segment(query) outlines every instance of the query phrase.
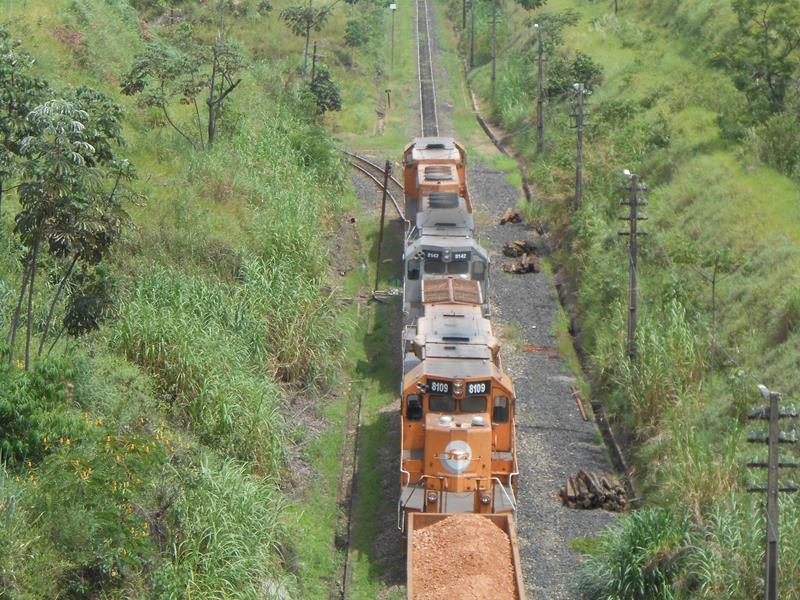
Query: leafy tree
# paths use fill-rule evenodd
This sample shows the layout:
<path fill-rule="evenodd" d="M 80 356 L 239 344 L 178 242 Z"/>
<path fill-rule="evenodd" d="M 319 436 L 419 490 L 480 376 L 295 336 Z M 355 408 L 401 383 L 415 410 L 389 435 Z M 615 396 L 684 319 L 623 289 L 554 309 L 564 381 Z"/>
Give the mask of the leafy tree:
<path fill-rule="evenodd" d="M 738 88 L 744 91 L 759 120 L 771 113 L 784 111 L 787 92 L 798 68 L 798 49 L 800 45 L 800 0 L 734 0 L 733 5 L 738 21 L 732 53 L 729 46 L 725 50 L 725 60 L 736 70 L 735 83 Z"/>
<path fill-rule="evenodd" d="M 540 8 L 546 4 L 546 0 L 516 0 L 517 3 L 523 8 L 528 11 Z"/>
<path fill-rule="evenodd" d="M 148 45 L 143 52 L 136 55 L 130 71 L 124 78 L 121 85 L 122 91 L 126 96 L 140 94 L 140 105 L 160 109 L 170 126 L 193 146 L 198 145 L 197 138 L 190 137 L 174 120 L 170 114 L 169 107 L 172 101 L 176 99 L 183 104 L 193 104 L 199 121 L 199 110 L 196 99 L 203 86 L 200 80 L 199 65 L 176 50 L 164 44 L 157 42 Z"/>
<path fill-rule="evenodd" d="M 20 211 L 16 216 L 15 232 L 26 249 L 22 280 L 16 309 L 11 323 L 9 361 L 13 361 L 13 354 L 22 306 L 27 292 L 27 318 L 25 352 L 25 367 L 29 368 L 32 327 L 33 297 L 43 247 L 55 260 L 68 259 L 69 266 L 51 304 L 46 327 L 47 332 L 58 299 L 77 262 L 82 259 L 85 265 L 98 264 L 110 245 L 118 238 L 128 218 L 120 204 L 120 181 L 134 175 L 128 163 L 116 160 L 111 144 L 120 142 L 120 111 L 109 99 L 88 88 L 81 88 L 35 107 L 28 117 L 29 133 L 20 143 L 20 152 L 24 159 L 19 190 Z M 110 191 L 104 182 L 113 178 L 113 186 Z M 39 346 L 40 354 L 46 337 L 46 333 Z"/>
<path fill-rule="evenodd" d="M 257 8 L 257 12 L 262 16 L 266 15 L 271 12 L 273 8 L 272 3 L 268 0 L 261 0 L 258 4 Z"/>
<path fill-rule="evenodd" d="M 310 1 L 307 5 L 293 5 L 286 8 L 281 12 L 281 19 L 286 23 L 290 30 L 295 35 L 305 37 L 303 76 L 305 81 L 307 71 L 310 36 L 312 29 L 317 32 L 321 31 L 325 25 L 331 13 L 332 5 L 327 7 L 317 8 L 312 5 Z"/>
<path fill-rule="evenodd" d="M 319 114 L 329 111 L 337 111 L 341 109 L 341 95 L 338 87 L 331 77 L 330 72 L 325 65 L 318 65 L 313 79 L 310 86 L 310 91 L 313 96 L 316 107 Z"/>
<path fill-rule="evenodd" d="M 46 82 L 31 75 L 30 70 L 34 63 L 34 59 L 29 53 L 22 49 L 20 41 L 12 40 L 8 31 L 0 28 L 0 209 L 2 205 L 4 185 L 15 173 L 18 167 L 19 145 L 27 133 L 26 117 L 33 107 L 42 102 L 50 92 Z"/>
<path fill-rule="evenodd" d="M 103 321 L 113 312 L 115 291 L 114 281 L 104 268 L 96 268 L 80 273 L 76 280 L 76 285 L 72 287 L 68 300 L 63 325 L 68 334 L 75 337 L 98 330 Z"/>
<path fill-rule="evenodd" d="M 370 32 L 368 26 L 362 19 L 350 19 L 346 24 L 344 37 L 345 43 L 348 47 L 355 48 L 359 48 L 364 46 L 369 42 Z"/>
<path fill-rule="evenodd" d="M 234 81 L 233 79 L 243 66 L 243 58 L 240 50 L 220 36 L 212 49 L 212 71 L 208 86 L 209 93 L 206 101 L 209 114 L 207 135 L 209 145 L 212 145 L 214 141 L 217 121 L 220 115 L 223 101 L 241 82 L 241 77 Z"/>
<path fill-rule="evenodd" d="M 220 33 L 210 46 L 199 42 L 192 26 L 188 23 L 181 23 L 174 28 L 171 35 L 176 47 L 160 43 L 153 43 L 135 57 L 133 65 L 121 84 L 123 93 L 127 95 L 140 94 L 140 101 L 142 105 L 160 109 L 170 126 L 195 147 L 203 147 L 206 140 L 213 145 L 217 122 L 225 99 L 241 82 L 240 78 L 233 80 L 244 65 L 242 54 L 239 48 L 225 39 L 224 30 L 220 26 Z M 194 107 L 197 130 L 196 135 L 190 135 L 171 116 L 169 108 L 174 101 Z M 207 95 L 205 102 L 209 110 L 206 126 L 201 119 L 198 98 L 204 91 Z M 210 63 L 210 71 L 207 75 L 203 66 Z"/>
<path fill-rule="evenodd" d="M 584 84 L 585 89 L 590 90 L 599 85 L 602 79 L 602 67 L 587 55 L 578 51 L 573 59 L 559 54 L 551 57 L 546 78 L 546 92 L 548 97 L 563 97 L 571 91 L 573 83 L 579 82 Z"/>

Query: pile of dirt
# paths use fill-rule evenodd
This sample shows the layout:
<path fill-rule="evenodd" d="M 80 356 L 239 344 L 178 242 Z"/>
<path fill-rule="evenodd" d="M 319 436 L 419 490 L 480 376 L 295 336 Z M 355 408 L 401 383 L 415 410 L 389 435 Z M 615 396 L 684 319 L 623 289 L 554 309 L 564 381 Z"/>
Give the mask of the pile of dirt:
<path fill-rule="evenodd" d="M 413 582 L 414 600 L 448 600 L 457 598 L 463 600 L 517 600 L 518 596 L 515 582 L 510 540 L 502 530 L 488 519 L 479 515 L 465 513 L 453 515 L 413 533 Z"/>

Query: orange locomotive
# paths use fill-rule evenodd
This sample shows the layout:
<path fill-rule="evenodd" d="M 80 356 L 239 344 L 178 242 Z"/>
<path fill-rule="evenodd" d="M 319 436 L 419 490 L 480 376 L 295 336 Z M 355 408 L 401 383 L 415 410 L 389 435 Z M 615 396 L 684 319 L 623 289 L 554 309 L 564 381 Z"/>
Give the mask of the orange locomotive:
<path fill-rule="evenodd" d="M 425 138 L 415 138 L 404 150 L 403 158 L 404 170 L 404 186 L 406 201 L 406 215 L 413 223 L 424 196 L 428 196 L 432 193 L 455 193 L 465 200 L 467 213 L 472 213 L 473 209 L 467 187 L 466 172 L 466 153 L 463 147 L 451 138 L 439 137 L 427 137 Z"/>
<path fill-rule="evenodd" d="M 490 322 L 483 316 L 479 283 L 471 280 L 448 279 L 423 282 L 424 316 L 419 318 L 415 326 L 407 327 L 404 336 L 404 374 L 402 383 L 401 488 L 398 511 L 398 526 L 404 529 L 406 512 L 452 513 L 457 512 L 492 513 L 511 513 L 516 509 L 515 492 L 517 471 L 514 424 L 514 390 L 512 380 L 501 368 L 498 342 L 492 333 Z"/>

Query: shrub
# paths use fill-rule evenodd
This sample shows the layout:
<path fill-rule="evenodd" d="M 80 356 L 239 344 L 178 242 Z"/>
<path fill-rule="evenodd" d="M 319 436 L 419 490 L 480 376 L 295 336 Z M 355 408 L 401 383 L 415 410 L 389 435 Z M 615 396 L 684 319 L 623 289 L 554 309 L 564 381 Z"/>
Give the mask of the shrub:
<path fill-rule="evenodd" d="M 759 160 L 787 176 L 796 177 L 800 174 L 800 133 L 800 122 L 795 114 L 788 112 L 772 115 L 764 124 L 748 131 L 748 140 L 750 147 Z"/>
<path fill-rule="evenodd" d="M 645 508 L 623 516 L 599 536 L 599 541 L 580 571 L 579 588 L 589 600 L 627 600 L 631 599 L 670 600 L 674 597 L 672 585 L 683 564 L 690 531 L 688 521 L 677 517 L 667 511 L 655 508 Z"/>
<path fill-rule="evenodd" d="M 82 430 L 81 419 L 69 410 L 69 391 L 76 372 L 65 359 L 38 362 L 31 371 L 24 372 L 3 363 L 0 367 L 0 461 L 20 464 L 27 461 L 38 461 L 48 452 L 48 441 L 78 436 Z"/>

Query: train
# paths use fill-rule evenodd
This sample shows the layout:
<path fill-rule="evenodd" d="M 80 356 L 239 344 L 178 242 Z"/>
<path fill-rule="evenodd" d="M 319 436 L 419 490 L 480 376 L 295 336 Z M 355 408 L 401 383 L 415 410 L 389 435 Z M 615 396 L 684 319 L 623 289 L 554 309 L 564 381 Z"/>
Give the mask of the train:
<path fill-rule="evenodd" d="M 403 244 L 403 291 L 402 376 L 400 388 L 400 491 L 397 506 L 397 526 L 407 536 L 408 594 L 413 599 L 413 585 L 421 586 L 413 576 L 414 535 L 452 515 L 469 514 L 484 516 L 508 535 L 515 579 L 515 597 L 524 598 L 513 517 L 517 507 L 518 472 L 516 449 L 514 383 L 502 366 L 500 342 L 493 332 L 489 308 L 489 256 L 476 237 L 472 202 L 467 185 L 466 152 L 453 138 L 437 137 L 415 138 L 403 152 L 405 204 L 409 224 Z"/>
<path fill-rule="evenodd" d="M 405 148 L 403 156 L 403 179 L 405 194 L 405 215 L 409 225 L 404 236 L 403 269 L 403 312 L 405 323 L 412 324 L 423 314 L 422 287 L 424 281 L 454 278 L 478 282 L 484 300 L 482 307 L 485 314 L 489 314 L 490 256 L 476 238 L 472 203 L 466 183 L 466 153 L 463 147 L 451 138 L 416 138 Z"/>

